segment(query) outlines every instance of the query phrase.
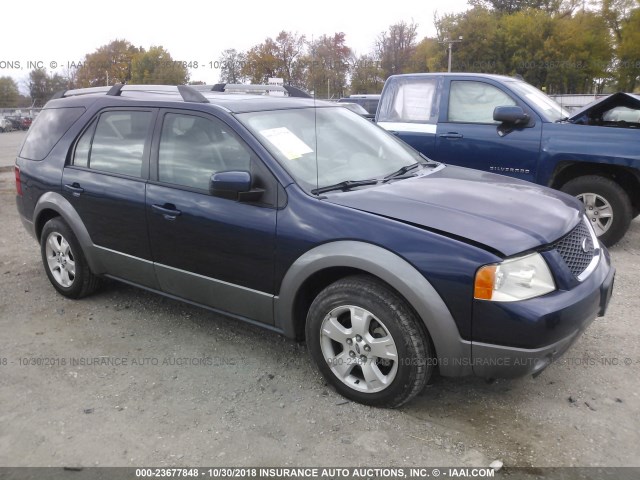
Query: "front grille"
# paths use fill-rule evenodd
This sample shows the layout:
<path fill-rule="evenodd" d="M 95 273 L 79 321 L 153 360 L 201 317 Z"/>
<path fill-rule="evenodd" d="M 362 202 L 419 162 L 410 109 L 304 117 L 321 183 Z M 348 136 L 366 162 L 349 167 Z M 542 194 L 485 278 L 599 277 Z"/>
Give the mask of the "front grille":
<path fill-rule="evenodd" d="M 578 277 L 590 265 L 595 253 L 595 249 L 590 232 L 583 220 L 570 232 L 552 245 L 552 249 L 556 249 L 574 276 Z"/>

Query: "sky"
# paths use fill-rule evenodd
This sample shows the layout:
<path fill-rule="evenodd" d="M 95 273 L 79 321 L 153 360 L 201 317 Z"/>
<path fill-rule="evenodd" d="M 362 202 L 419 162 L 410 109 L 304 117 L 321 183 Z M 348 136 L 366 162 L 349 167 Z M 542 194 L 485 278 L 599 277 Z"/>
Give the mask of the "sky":
<path fill-rule="evenodd" d="M 38 66 L 60 73 L 69 65 L 82 61 L 85 55 L 116 39 L 125 39 L 138 47 L 163 46 L 175 60 L 198 63 L 198 69 L 190 69 L 190 79 L 212 84 L 217 82 L 220 73 L 215 64 L 223 50 L 230 48 L 244 51 L 284 30 L 304 35 L 309 39 L 340 32 L 346 33 L 346 42 L 358 55 L 371 52 L 377 36 L 392 24 L 401 21 L 418 23 L 418 39 L 435 34 L 433 22 L 434 14 L 456 13 L 468 9 L 467 0 L 397 0 L 391 3 L 337 0 L 324 0 L 320 3 L 287 0 L 271 1 L 242 0 L 221 2 L 194 0 L 167 3 L 145 0 L 113 3 L 93 0 L 67 0 L 63 3 L 39 0 L 29 0 L 28 15 L 20 2 L 12 1 L 3 6 L 2 36 L 5 40 L 0 47 L 0 76 L 12 76 L 24 94 L 29 71 Z"/>

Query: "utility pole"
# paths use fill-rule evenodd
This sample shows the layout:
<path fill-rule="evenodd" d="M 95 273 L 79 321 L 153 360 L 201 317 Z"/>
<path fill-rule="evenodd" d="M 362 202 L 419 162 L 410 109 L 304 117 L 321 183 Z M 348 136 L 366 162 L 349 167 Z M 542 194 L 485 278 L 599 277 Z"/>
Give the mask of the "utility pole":
<path fill-rule="evenodd" d="M 452 72 L 452 45 L 456 43 L 459 43 L 463 41 L 463 36 L 458 36 L 460 37 L 456 40 L 446 39 L 438 42 L 438 43 L 443 44 L 447 44 L 448 46 L 448 72 Z"/>

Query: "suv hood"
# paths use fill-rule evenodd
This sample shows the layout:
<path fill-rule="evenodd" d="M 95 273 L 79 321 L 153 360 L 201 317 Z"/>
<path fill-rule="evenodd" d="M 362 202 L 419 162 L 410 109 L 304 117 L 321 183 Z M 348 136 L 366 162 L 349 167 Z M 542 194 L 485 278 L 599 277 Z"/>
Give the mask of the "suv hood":
<path fill-rule="evenodd" d="M 553 242 L 568 232 L 577 224 L 581 214 L 581 204 L 574 198 L 560 192 L 508 177 L 458 167 L 449 166 L 431 174 L 414 177 L 364 189 L 327 195 L 326 201 L 336 204 L 383 216 L 478 243 L 509 256 Z"/>

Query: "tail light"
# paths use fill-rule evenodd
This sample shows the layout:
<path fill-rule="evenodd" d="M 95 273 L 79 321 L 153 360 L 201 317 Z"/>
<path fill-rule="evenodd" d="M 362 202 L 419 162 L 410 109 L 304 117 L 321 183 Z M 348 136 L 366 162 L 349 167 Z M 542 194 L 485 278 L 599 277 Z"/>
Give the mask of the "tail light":
<path fill-rule="evenodd" d="M 15 174 L 16 190 L 18 196 L 22 196 L 23 194 L 21 181 L 20 176 L 20 168 L 17 166 L 15 166 L 14 169 Z"/>

